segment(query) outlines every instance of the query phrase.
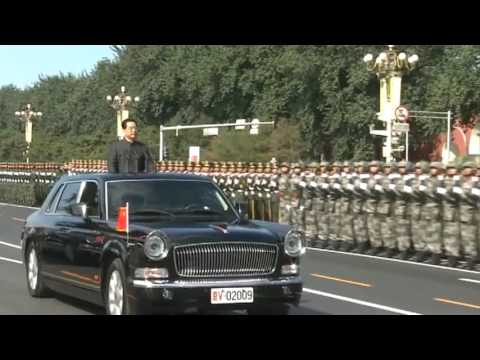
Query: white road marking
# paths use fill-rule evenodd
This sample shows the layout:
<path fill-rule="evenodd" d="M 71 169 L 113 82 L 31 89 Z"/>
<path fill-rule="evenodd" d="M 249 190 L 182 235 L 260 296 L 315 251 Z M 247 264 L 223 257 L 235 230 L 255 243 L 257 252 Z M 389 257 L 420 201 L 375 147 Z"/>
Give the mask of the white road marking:
<path fill-rule="evenodd" d="M 400 314 L 405 315 L 423 315 L 421 314 L 404 310 L 374 303 L 360 300 L 329 293 L 324 292 L 306 288 L 303 288 L 303 291 L 309 293 L 334 299 L 352 303 L 360 305 L 374 308 L 386 311 Z"/>
<path fill-rule="evenodd" d="M 394 262 L 403 263 L 412 265 L 421 266 L 439 269 L 446 270 L 461 272 L 473 274 L 479 274 L 480 272 L 470 270 L 454 268 L 445 266 L 426 264 L 403 260 L 389 258 L 376 256 L 367 255 L 354 253 L 323 249 L 311 248 L 307 248 L 307 250 L 322 252 L 339 254 L 343 254 L 353 256 L 368 258 L 379 260 Z"/>
<path fill-rule="evenodd" d="M 0 241 L 0 245 L 3 245 L 11 247 L 18 249 L 21 249 L 21 246 L 16 245 L 9 243 L 5 243 L 7 242 Z"/>
<path fill-rule="evenodd" d="M 23 264 L 22 261 L 20 261 L 12 259 L 1 257 L 0 256 L 0 260 L 1 260 L 14 263 Z"/>
<path fill-rule="evenodd" d="M 480 280 L 477 280 L 465 278 L 460 278 L 457 280 L 467 282 L 480 284 Z"/>
<path fill-rule="evenodd" d="M 19 205 L 14 204 L 2 203 L 0 201 L 0 206 L 8 206 L 22 208 L 37 210 L 40 208 L 37 207 L 31 207 Z"/>

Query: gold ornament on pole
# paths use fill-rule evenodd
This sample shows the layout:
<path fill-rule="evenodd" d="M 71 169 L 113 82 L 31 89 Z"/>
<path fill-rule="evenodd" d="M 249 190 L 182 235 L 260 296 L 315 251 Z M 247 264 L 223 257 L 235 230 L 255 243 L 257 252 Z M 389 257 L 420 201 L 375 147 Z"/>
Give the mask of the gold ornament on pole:
<path fill-rule="evenodd" d="M 121 92 L 113 97 L 109 95 L 106 98 L 107 102 L 111 103 L 111 107 L 117 111 L 117 135 L 118 139 L 123 138 L 123 130 L 121 126 L 122 121 L 129 117 L 129 106 L 133 105 L 139 102 L 140 98 L 137 96 L 133 98 L 127 94 L 125 86 L 121 86 Z"/>
<path fill-rule="evenodd" d="M 386 136 L 386 143 L 384 149 L 383 154 L 387 162 L 392 162 L 392 128 L 395 117 L 395 110 L 401 106 L 401 87 L 402 77 L 413 69 L 416 65 L 419 59 L 418 55 L 414 55 L 407 57 L 407 53 L 401 52 L 399 54 L 394 45 L 388 45 L 388 50 L 379 54 L 375 60 L 371 54 L 367 54 L 363 59 L 367 66 L 367 70 L 376 74 L 380 82 L 380 111 L 378 114 L 378 119 L 386 123 L 386 133 L 371 130 L 371 134 Z"/>
<path fill-rule="evenodd" d="M 34 117 L 38 118 L 44 115 L 40 112 L 34 112 L 32 109 L 31 104 L 27 104 L 22 111 L 16 111 L 15 114 L 25 125 L 25 132 L 26 150 L 24 154 L 27 163 L 29 163 L 29 153 L 33 135 L 33 131 L 32 120 Z"/>

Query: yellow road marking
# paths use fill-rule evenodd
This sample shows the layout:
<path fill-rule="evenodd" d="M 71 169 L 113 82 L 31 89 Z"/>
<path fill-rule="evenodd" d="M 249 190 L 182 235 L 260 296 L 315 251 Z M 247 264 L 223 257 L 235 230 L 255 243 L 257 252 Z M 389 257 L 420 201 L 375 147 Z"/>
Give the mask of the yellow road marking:
<path fill-rule="evenodd" d="M 447 299 L 439 298 L 434 298 L 435 301 L 441 302 L 449 304 L 457 305 L 470 308 L 476 309 L 480 309 L 480 306 L 456 301 L 451 300 Z"/>
<path fill-rule="evenodd" d="M 318 278 L 326 279 L 349 284 L 354 285 L 370 288 L 374 286 L 371 284 L 365 283 L 349 280 L 333 277 L 324 275 L 316 274 L 311 274 L 311 276 Z"/>
<path fill-rule="evenodd" d="M 22 223 L 26 221 L 26 219 L 16 218 L 17 217 L 12 217 L 12 220 L 20 222 L 22 222 Z"/>

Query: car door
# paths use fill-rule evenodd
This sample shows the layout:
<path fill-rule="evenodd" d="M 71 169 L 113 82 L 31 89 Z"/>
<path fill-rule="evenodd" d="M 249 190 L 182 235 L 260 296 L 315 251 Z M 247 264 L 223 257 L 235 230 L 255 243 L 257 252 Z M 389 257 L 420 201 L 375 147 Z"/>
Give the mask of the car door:
<path fill-rule="evenodd" d="M 77 278 L 85 288 L 93 290 L 100 290 L 100 284 L 101 268 L 100 263 L 103 246 L 105 241 L 105 237 L 103 232 L 104 224 L 103 216 L 101 206 L 99 186 L 97 182 L 92 180 L 83 182 L 80 189 L 79 202 L 87 205 L 87 219 L 79 217 L 75 218 L 75 226 L 71 228 L 70 235 L 71 239 L 76 239 L 73 243 L 76 247 L 69 250 L 73 252 L 74 261 L 69 262 L 66 268 L 69 276 Z"/>
<path fill-rule="evenodd" d="M 82 182 L 80 181 L 65 183 L 64 187 L 53 212 L 50 216 L 51 217 L 48 234 L 45 239 L 42 253 L 45 259 L 45 271 L 47 276 L 56 280 L 65 281 L 73 280 L 71 275 L 69 271 L 71 264 L 76 262 L 77 258 L 78 239 L 73 236 L 76 227 L 80 226 L 83 219 L 73 216 L 71 212 L 72 206 L 78 203 Z"/>

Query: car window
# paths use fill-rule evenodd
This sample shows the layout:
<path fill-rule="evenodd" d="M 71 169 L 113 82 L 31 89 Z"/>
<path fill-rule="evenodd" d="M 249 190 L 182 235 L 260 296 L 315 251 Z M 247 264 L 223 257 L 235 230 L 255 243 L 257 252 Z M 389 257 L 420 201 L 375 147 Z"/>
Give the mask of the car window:
<path fill-rule="evenodd" d="M 130 214 L 147 210 L 168 211 L 179 217 L 193 216 L 200 217 L 214 216 L 218 220 L 231 222 L 236 219 L 236 215 L 228 204 L 225 198 L 213 184 L 203 181 L 162 180 L 145 181 L 137 180 L 139 181 L 117 181 L 108 183 L 108 210 L 110 218 L 115 218 L 119 208 L 124 206 L 128 201 Z"/>
<path fill-rule="evenodd" d="M 46 213 L 48 213 L 52 212 L 56 203 L 57 203 L 60 196 L 64 187 L 62 184 L 57 190 L 55 194 L 51 199 L 45 210 Z"/>
<path fill-rule="evenodd" d="M 59 202 L 56 209 L 55 213 L 62 214 L 71 214 L 71 207 L 77 203 L 78 194 L 79 194 L 81 182 L 77 182 L 73 183 L 66 184 L 65 188 L 61 195 Z"/>
<path fill-rule="evenodd" d="M 99 216 L 99 196 L 98 187 L 95 182 L 86 182 L 81 195 L 80 202 L 87 204 L 87 215 L 90 217 L 95 217 Z"/>

